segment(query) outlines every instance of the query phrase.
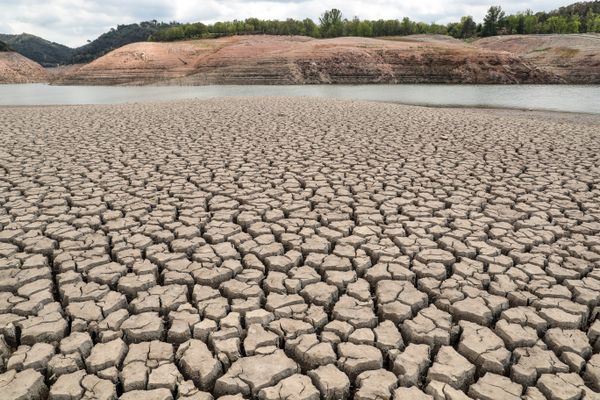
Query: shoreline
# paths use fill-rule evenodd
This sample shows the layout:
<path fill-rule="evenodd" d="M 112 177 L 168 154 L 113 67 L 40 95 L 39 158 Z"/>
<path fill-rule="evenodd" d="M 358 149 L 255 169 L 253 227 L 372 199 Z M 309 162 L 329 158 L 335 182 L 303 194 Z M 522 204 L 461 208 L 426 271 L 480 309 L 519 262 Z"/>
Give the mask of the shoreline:
<path fill-rule="evenodd" d="M 54 104 L 0 104 L 0 109 L 27 108 L 53 108 L 76 107 L 92 107 L 99 106 L 104 107 L 119 106 L 142 105 L 166 105 L 175 103 L 198 102 L 225 99 L 243 99 L 254 98 L 259 100 L 266 99 L 305 99 L 324 100 L 338 102 L 342 101 L 349 102 L 359 102 L 389 104 L 413 107 L 447 110 L 451 110 L 505 112 L 524 114 L 548 114 L 558 116 L 562 115 L 567 116 L 582 116 L 600 119 L 600 113 L 590 112 L 524 108 L 517 107 L 486 105 L 467 105 L 412 103 L 387 100 L 357 99 L 338 97 L 309 96 L 305 95 L 295 96 L 268 96 L 241 95 L 237 96 L 219 96 L 200 98 L 201 97 L 194 98 L 159 100 L 155 100 L 132 102 L 104 103 Z"/>

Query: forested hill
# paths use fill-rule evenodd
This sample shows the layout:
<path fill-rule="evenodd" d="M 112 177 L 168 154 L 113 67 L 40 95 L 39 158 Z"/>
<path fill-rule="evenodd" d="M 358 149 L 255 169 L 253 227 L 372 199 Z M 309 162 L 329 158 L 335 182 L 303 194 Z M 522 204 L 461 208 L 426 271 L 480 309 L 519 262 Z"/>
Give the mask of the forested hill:
<path fill-rule="evenodd" d="M 380 37 L 385 36 L 396 36 L 416 34 L 442 34 L 464 39 L 469 38 L 513 34 L 555 34 L 600 32 L 600 0 L 596 1 L 575 3 L 549 12 L 534 12 L 530 10 L 507 15 L 500 6 L 491 6 L 482 22 L 478 23 L 470 16 L 463 16 L 460 21 L 443 25 L 413 21 L 408 18 L 385 20 L 362 20 L 357 17 L 350 19 L 344 18 L 341 11 L 336 9 L 325 12 L 319 19 L 318 24 L 310 19 L 299 20 L 289 19 L 283 21 L 271 20 L 261 20 L 254 18 L 209 24 L 198 23 L 179 24 L 164 28 L 152 36 L 151 40 L 160 41 L 169 41 L 247 34 L 302 35 L 318 38 L 327 38 L 345 36 Z"/>
<path fill-rule="evenodd" d="M 154 34 L 175 24 L 176 23 L 160 23 L 156 21 L 148 21 L 137 24 L 120 25 L 101 35 L 96 39 L 85 45 L 75 49 L 71 62 L 74 63 L 84 63 L 89 62 L 107 53 L 112 50 L 134 42 L 146 41 Z"/>
<path fill-rule="evenodd" d="M 9 46 L 5 43 L 1 41 L 0 42 L 0 52 L 4 52 L 9 51 L 11 50 Z"/>
<path fill-rule="evenodd" d="M 107 53 L 112 50 L 134 42 L 145 41 L 153 34 L 172 25 L 167 23 L 160 23 L 156 21 L 149 21 L 135 24 L 120 25 L 101 35 L 96 39 L 83 46 L 74 49 L 57 43 L 51 42 L 37 36 L 25 33 L 17 35 L 0 34 L 0 40 L 4 41 L 14 50 L 46 67 L 68 64 L 89 62 Z"/>
<path fill-rule="evenodd" d="M 427 23 L 413 21 L 408 18 L 384 20 L 362 20 L 357 17 L 349 19 L 344 17 L 341 11 L 336 9 L 326 11 L 316 22 L 308 18 L 301 20 L 262 20 L 254 18 L 210 24 L 196 23 L 181 24 L 176 22 L 164 23 L 156 20 L 117 26 L 85 45 L 74 49 L 26 33 L 18 35 L 0 35 L 0 39 L 14 50 L 44 66 L 52 66 L 77 63 L 87 63 L 115 49 L 131 43 L 150 40 L 157 41 L 170 41 L 250 34 L 291 35 L 302 35 L 317 38 L 327 38 L 345 36 L 380 37 L 385 36 L 398 36 L 416 34 L 441 34 L 463 39 L 510 34 L 573 33 L 600 32 L 600 0 L 576 3 L 548 12 L 534 12 L 530 10 L 508 15 L 498 6 L 490 7 L 482 23 L 477 23 L 472 16 L 463 16 L 460 21 L 446 24 Z"/>
<path fill-rule="evenodd" d="M 10 48 L 28 58 L 35 61 L 43 66 L 53 66 L 68 63 L 71 59 L 74 50 L 64 45 L 48 41 L 35 35 L 25 33 L 17 35 L 10 35 L 0 34 L 0 39 L 7 44 Z"/>

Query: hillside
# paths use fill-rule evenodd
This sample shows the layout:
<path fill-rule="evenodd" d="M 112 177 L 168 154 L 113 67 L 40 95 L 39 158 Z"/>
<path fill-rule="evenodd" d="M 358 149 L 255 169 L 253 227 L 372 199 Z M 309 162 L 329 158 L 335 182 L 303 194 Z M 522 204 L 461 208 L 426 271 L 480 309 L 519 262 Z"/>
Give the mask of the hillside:
<path fill-rule="evenodd" d="M 154 34 L 161 29 L 171 26 L 171 24 L 165 23 L 159 23 L 155 21 L 149 21 L 136 24 L 118 25 L 116 29 L 112 29 L 101 35 L 96 39 L 85 45 L 74 49 L 72 59 L 67 63 L 87 63 L 109 52 L 110 51 L 131 43 L 146 41 Z"/>
<path fill-rule="evenodd" d="M 0 34 L 0 40 L 4 41 L 14 50 L 46 67 L 54 67 L 60 65 L 89 62 L 113 50 L 128 44 L 147 40 L 153 34 L 171 25 L 154 21 L 138 23 L 118 26 L 101 35 L 96 39 L 85 45 L 77 48 L 72 48 L 26 33 L 15 35 Z"/>
<path fill-rule="evenodd" d="M 473 45 L 482 49 L 509 52 L 536 66 L 560 77 L 570 83 L 577 84 L 600 83 L 600 34 L 578 34 L 574 35 L 522 35 L 500 36 L 485 38 L 475 41 Z"/>
<path fill-rule="evenodd" d="M 0 51 L 0 84 L 29 83 L 48 82 L 48 77 L 47 73 L 43 67 L 33 61 L 28 59 L 20 54 L 12 51 Z"/>
<path fill-rule="evenodd" d="M 88 64 L 59 76 L 56 83 L 75 84 L 249 84 L 363 83 L 519 83 L 556 82 L 556 78 L 508 53 L 499 53 L 478 48 L 459 41 L 438 40 L 434 37 L 403 38 L 391 40 L 360 38 L 313 39 L 308 37 L 258 36 L 238 36 L 213 39 L 168 43 L 136 43 L 122 47 Z"/>
<path fill-rule="evenodd" d="M 0 52 L 4 52 L 9 51 L 11 50 L 9 46 L 5 43 L 1 41 L 0 42 Z"/>
<path fill-rule="evenodd" d="M 0 40 L 9 45 L 13 50 L 34 61 L 44 66 L 55 66 L 66 62 L 71 59 L 73 52 L 71 48 L 57 43 L 48 41 L 35 35 L 24 33 L 23 34 L 15 35 L 0 34 Z"/>

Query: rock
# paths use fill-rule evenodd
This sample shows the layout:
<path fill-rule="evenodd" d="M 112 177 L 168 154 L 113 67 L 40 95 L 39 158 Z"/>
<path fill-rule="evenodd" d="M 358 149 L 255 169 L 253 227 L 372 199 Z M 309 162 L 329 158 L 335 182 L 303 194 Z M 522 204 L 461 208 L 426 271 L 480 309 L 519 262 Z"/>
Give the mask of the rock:
<path fill-rule="evenodd" d="M 584 378 L 591 388 L 596 391 L 600 391 L 600 354 L 594 354 L 590 359 L 587 364 L 585 368 Z"/>
<path fill-rule="evenodd" d="M 363 302 L 344 294 L 336 303 L 333 309 L 333 313 L 332 314 L 334 319 L 347 322 L 356 328 L 374 328 L 377 324 L 377 317 L 373 311 L 372 304 L 367 301 Z"/>
<path fill-rule="evenodd" d="M 48 389 L 44 382 L 44 377 L 38 372 L 32 369 L 27 369 L 20 372 L 14 370 L 10 370 L 0 375 L 0 389 L 2 394 L 2 398 L 8 400 L 44 400 L 48 394 Z"/>
<path fill-rule="evenodd" d="M 399 331 L 394 323 L 390 321 L 382 321 L 377 327 L 372 330 L 375 335 L 375 346 L 381 350 L 384 354 L 388 354 L 394 351 L 400 350 L 404 349 L 404 343 L 401 335 Z"/>
<path fill-rule="evenodd" d="M 114 384 L 107 380 L 101 379 L 93 375 L 86 375 L 86 371 L 77 371 L 77 372 L 61 376 L 52 386 L 50 390 L 50 400 L 92 399 L 105 400 L 117 400 L 117 395 Z"/>
<path fill-rule="evenodd" d="M 182 376 L 175 365 L 171 363 L 167 363 L 159 366 L 153 369 L 149 375 L 147 385 L 148 390 L 164 388 L 170 389 L 169 390 L 174 393 L 179 383 L 184 380 Z"/>
<path fill-rule="evenodd" d="M 398 377 L 399 384 L 406 387 L 415 386 L 420 386 L 421 380 L 426 370 L 431 363 L 430 356 L 430 346 L 423 344 L 409 344 L 403 352 L 396 357 L 393 364 L 393 371 Z"/>
<path fill-rule="evenodd" d="M 554 350 L 559 356 L 563 351 L 567 351 L 576 353 L 587 359 L 592 354 L 592 348 L 589 342 L 588 338 L 584 332 L 577 330 L 554 328 L 547 330 L 545 338 L 544 338 L 550 349 Z"/>
<path fill-rule="evenodd" d="M 428 302 L 428 298 L 426 294 L 417 290 L 410 282 L 386 280 L 382 280 L 377 283 L 376 295 L 380 320 L 390 320 L 396 324 L 413 317 L 414 314 L 427 306 Z"/>
<path fill-rule="evenodd" d="M 342 372 L 333 364 L 330 364 L 321 366 L 316 369 L 311 370 L 307 373 L 313 383 L 319 390 L 323 400 L 345 400 L 348 398 L 350 390 L 350 382 L 347 375 Z"/>
<path fill-rule="evenodd" d="M 7 369 L 15 369 L 19 371 L 31 368 L 44 373 L 48 364 L 54 354 L 54 348 L 52 345 L 44 343 L 37 343 L 30 347 L 25 345 L 19 346 L 9 359 L 6 366 Z"/>
<path fill-rule="evenodd" d="M 524 388 L 520 385 L 503 376 L 492 373 L 487 373 L 475 383 L 470 386 L 468 393 L 473 398 L 484 400 L 520 400 Z"/>
<path fill-rule="evenodd" d="M 360 374 L 365 371 L 379 369 L 383 367 L 383 358 L 380 350 L 372 346 L 364 345 L 357 345 L 350 343 L 342 343 L 338 345 L 338 358 L 337 366 L 353 380 Z"/>
<path fill-rule="evenodd" d="M 285 346 L 288 353 L 299 363 L 301 367 L 308 370 L 317 368 L 323 365 L 335 363 L 337 359 L 335 351 L 330 343 L 321 342 L 317 339 L 317 335 L 313 333 L 314 334 L 306 334 L 298 336 L 297 338 L 288 340 Z"/>
<path fill-rule="evenodd" d="M 554 352 L 537 347 L 530 348 L 519 348 L 513 352 L 514 363 L 511 368 L 511 380 L 520 384 L 526 387 L 534 385 L 539 376 L 543 374 L 553 374 L 561 372 L 569 372 L 569 367 L 558 359 Z"/>
<path fill-rule="evenodd" d="M 191 380 L 202 390 L 208 391 L 212 390 L 215 382 L 222 373 L 222 366 L 220 362 L 215 359 L 205 343 L 199 340 L 192 339 L 180 345 L 177 351 L 176 358 L 178 364 L 185 378 Z"/>
<path fill-rule="evenodd" d="M 511 351 L 519 347 L 533 347 L 539 339 L 536 330 L 529 326 L 525 326 L 515 323 L 508 323 L 505 319 L 501 319 L 496 323 L 495 332 L 500 338 L 502 338 L 507 348 Z"/>
<path fill-rule="evenodd" d="M 144 390 L 136 390 L 124 393 L 118 400 L 173 400 L 173 396 L 169 390 L 162 388 L 164 389 Z"/>
<path fill-rule="evenodd" d="M 366 371 L 357 376 L 356 382 L 357 390 L 354 396 L 354 400 L 370 400 L 387 399 L 391 398 L 392 392 L 398 385 L 396 377 L 394 374 L 384 369 L 377 370 Z"/>
<path fill-rule="evenodd" d="M 479 368 L 480 374 L 487 372 L 499 374 L 503 374 L 508 366 L 511 358 L 511 354 L 504 346 L 504 342 L 488 328 L 466 321 L 461 321 L 459 324 L 463 330 L 458 347 L 458 352 L 460 353 Z"/>
<path fill-rule="evenodd" d="M 435 360 L 427 375 L 427 382 L 437 381 L 447 384 L 458 390 L 466 389 L 474 380 L 476 370 L 475 366 L 449 346 L 442 346 L 436 356 Z"/>
<path fill-rule="evenodd" d="M 416 260 L 417 260 L 425 264 L 432 263 L 440 263 L 448 267 L 452 265 L 455 261 L 455 257 L 449 252 L 444 250 L 438 249 L 426 249 L 419 252 L 416 256 Z"/>
<path fill-rule="evenodd" d="M 468 298 L 455 302 L 450 308 L 451 312 L 457 319 L 469 321 L 484 326 L 489 326 L 493 320 L 493 315 L 491 311 L 486 305 L 484 300 L 480 298 Z"/>
<path fill-rule="evenodd" d="M 437 381 L 432 381 L 425 387 L 425 392 L 433 397 L 434 400 L 471 400 L 463 391 L 456 389 L 449 384 L 443 382 Z"/>
<path fill-rule="evenodd" d="M 435 348 L 442 346 L 449 346 L 458 335 L 460 328 L 452 323 L 452 316 L 432 305 L 427 308 L 420 311 L 413 319 L 404 321 L 401 326 L 401 331 L 406 339 L 412 343 L 423 344 L 427 344 Z"/>
<path fill-rule="evenodd" d="M 21 344 L 32 345 L 39 342 L 51 343 L 60 341 L 65 335 L 68 329 L 68 325 L 67 323 L 60 313 L 57 312 L 36 317 L 33 317 L 21 322 Z"/>
<path fill-rule="evenodd" d="M 392 400 L 433 400 L 433 396 L 426 394 L 417 387 L 413 386 L 411 387 L 403 387 L 399 388 L 394 391 Z"/>
<path fill-rule="evenodd" d="M 562 400 L 579 399 L 583 397 L 585 387 L 583 379 L 579 375 L 572 373 L 559 373 L 555 375 L 547 374 L 543 374 L 539 379 L 536 386 L 546 397 L 549 400 Z"/>
<path fill-rule="evenodd" d="M 273 386 L 261 389 L 258 394 L 258 398 L 261 400 L 319 400 L 320 396 L 319 392 L 315 386 L 311 382 L 310 378 L 304 375 L 296 374 L 279 381 L 280 382 Z"/>
<path fill-rule="evenodd" d="M 214 400 L 211 394 L 207 392 L 200 391 L 197 389 L 192 381 L 184 381 L 179 384 L 178 389 L 178 393 L 177 400 Z"/>
<path fill-rule="evenodd" d="M 93 347 L 93 343 L 89 333 L 85 332 L 72 332 L 70 335 L 61 340 L 59 348 L 61 353 L 66 354 L 76 353 L 80 354 L 83 358 L 88 357 Z"/>
<path fill-rule="evenodd" d="M 242 358 L 233 363 L 225 375 L 217 379 L 214 390 L 216 396 L 220 396 L 228 394 L 241 394 L 245 396 L 256 396 L 261 389 L 274 385 L 299 371 L 297 364 L 292 360 L 288 358 L 282 350 L 277 350 L 272 353 L 265 355 L 258 355 Z"/>
<path fill-rule="evenodd" d="M 244 340 L 244 347 L 246 354 L 250 356 L 255 355 L 260 348 L 264 347 L 273 346 L 278 347 L 279 341 L 279 336 L 272 332 L 265 330 L 261 325 L 257 324 L 251 324 L 248 328 L 246 337 Z"/>
<path fill-rule="evenodd" d="M 119 367 L 127 354 L 127 346 L 122 339 L 116 339 L 106 343 L 98 343 L 92 348 L 91 353 L 86 359 L 85 361 L 88 371 L 94 373 L 110 367 Z"/>
<path fill-rule="evenodd" d="M 126 320 L 124 321 L 121 327 L 125 335 L 125 339 L 130 343 L 137 343 L 145 341 L 160 340 L 164 335 L 164 322 L 156 312 L 147 312 L 131 316 Z"/>

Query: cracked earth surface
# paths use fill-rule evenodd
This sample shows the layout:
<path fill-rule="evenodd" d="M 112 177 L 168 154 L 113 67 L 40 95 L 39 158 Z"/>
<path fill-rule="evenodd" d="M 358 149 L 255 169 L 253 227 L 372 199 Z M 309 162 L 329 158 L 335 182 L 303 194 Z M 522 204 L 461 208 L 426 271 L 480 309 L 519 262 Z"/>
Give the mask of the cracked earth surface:
<path fill-rule="evenodd" d="M 501 111 L 431 109 L 390 104 L 307 99 L 244 98 L 152 104 L 0 109 L 0 399 L 125 399 L 130 400 L 205 399 L 437 399 L 600 399 L 600 147 L 599 118 Z"/>

